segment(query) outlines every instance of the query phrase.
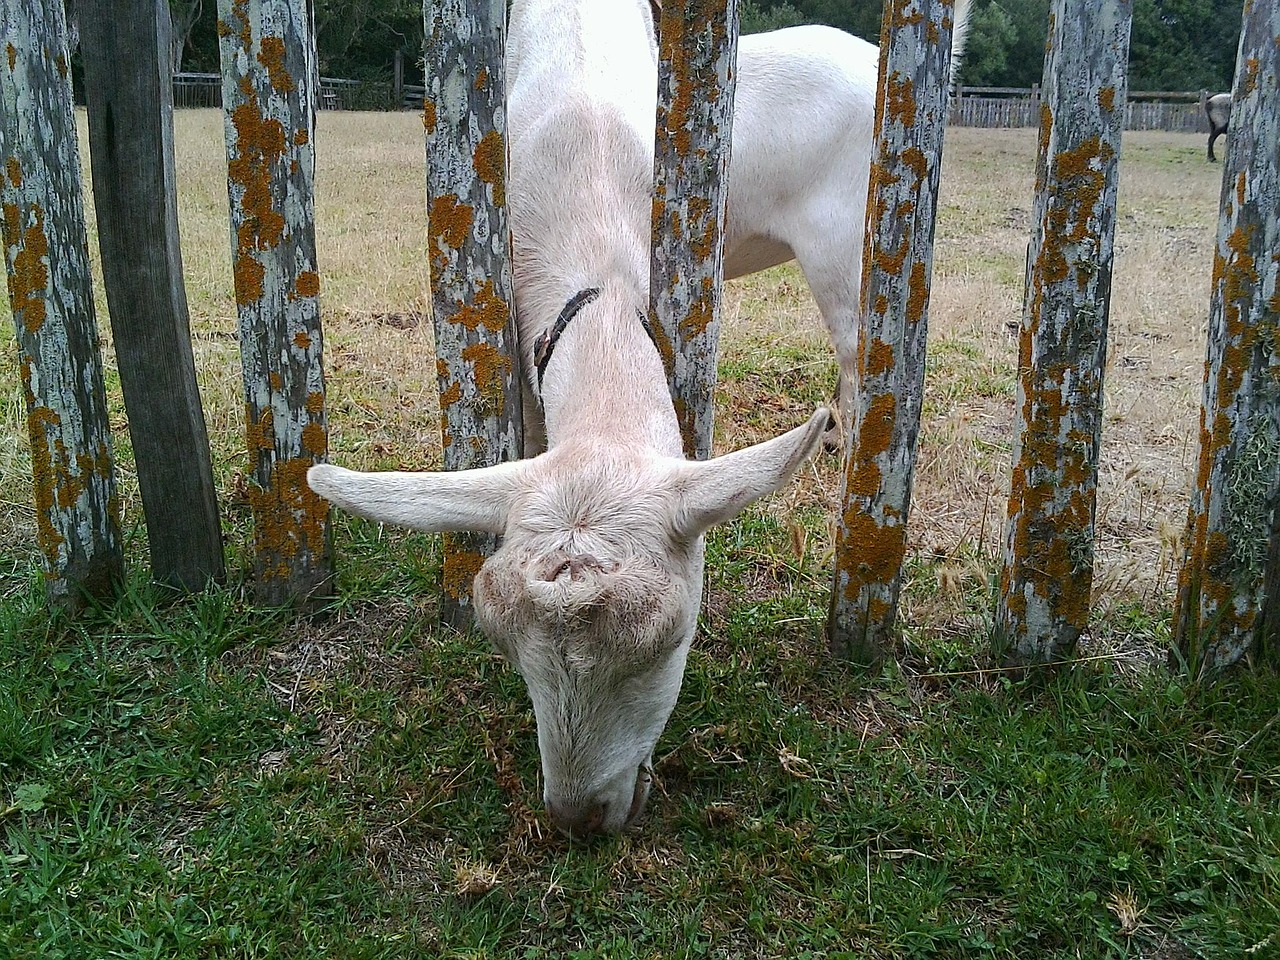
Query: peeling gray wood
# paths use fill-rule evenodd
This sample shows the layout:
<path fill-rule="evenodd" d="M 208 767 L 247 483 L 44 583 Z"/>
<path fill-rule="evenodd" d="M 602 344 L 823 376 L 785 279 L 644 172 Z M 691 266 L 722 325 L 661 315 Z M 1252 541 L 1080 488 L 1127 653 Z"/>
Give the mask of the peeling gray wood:
<path fill-rule="evenodd" d="M 1054 0 L 1045 65 L 1033 231 L 1019 341 L 1018 389 L 1012 476 L 993 640 L 997 659 L 1018 666 L 1056 662 L 1070 655 L 1089 619 L 1093 563 L 1098 448 L 1100 440 L 1120 147 L 1133 0 Z"/>
<path fill-rule="evenodd" d="M 880 77 L 876 108 L 876 136 L 868 191 L 867 248 L 861 284 L 861 317 L 853 427 L 847 442 L 842 508 L 837 531 L 834 581 L 826 630 L 832 653 L 866 664 L 876 665 L 892 651 L 922 398 L 935 213 L 946 119 L 953 19 L 953 0 L 915 0 L 886 4 L 882 23 Z"/>
<path fill-rule="evenodd" d="M 5 0 L 0 6 L 0 161 L 0 198 L 3 204 L 3 241 L 31 447 L 38 543 L 44 562 L 47 596 L 51 603 L 75 612 L 91 597 L 107 598 L 122 579 L 123 569 L 113 454 L 93 298 L 62 4 L 25 0 Z"/>
<path fill-rule="evenodd" d="M 265 604 L 299 604 L 329 592 L 333 580 L 328 506 L 306 483 L 307 468 L 327 458 L 327 432 L 314 220 L 314 154 L 315 102 L 318 84 L 312 11 L 310 0 L 218 0 L 234 283 L 239 317 L 254 528 L 256 594 Z"/>
<path fill-rule="evenodd" d="M 652 219 L 653 252 L 650 282 L 650 320 L 666 368 L 687 456 L 706 460 L 712 452 L 723 263 L 723 244 L 739 21 L 737 0 L 669 0 L 663 4 L 659 26 L 660 50 L 655 152 L 655 188 Z"/>
<path fill-rule="evenodd" d="M 103 277 L 146 524 L 152 572 L 156 580 L 187 589 L 201 589 L 224 576 L 223 547 L 207 431 L 197 384 L 179 245 L 169 49 L 170 22 L 167 0 L 121 0 L 113 4 L 87 4 L 81 13 L 90 149 Z"/>
<path fill-rule="evenodd" d="M 511 281 L 510 232 L 506 209 L 507 149 L 503 66 L 506 6 L 505 0 L 423 0 L 426 47 L 426 89 L 423 115 L 427 142 L 428 246 L 441 411 L 441 434 L 445 469 L 456 470 L 486 466 L 521 457 L 523 445 L 518 354 Z M 462 631 L 470 627 L 472 617 L 471 583 L 482 561 L 496 549 L 497 537 L 483 534 L 445 535 L 441 621 Z"/>
<path fill-rule="evenodd" d="M 1180 575 L 1174 637 L 1182 656 L 1194 672 L 1215 672 L 1245 659 L 1280 664 L 1280 520 L 1276 513 L 1280 481 L 1280 281 L 1280 70 L 1280 5 L 1252 0 L 1245 4 L 1228 134 L 1209 318 L 1209 331 L 1202 405 L 1198 468 L 1189 511 L 1184 565 Z"/>

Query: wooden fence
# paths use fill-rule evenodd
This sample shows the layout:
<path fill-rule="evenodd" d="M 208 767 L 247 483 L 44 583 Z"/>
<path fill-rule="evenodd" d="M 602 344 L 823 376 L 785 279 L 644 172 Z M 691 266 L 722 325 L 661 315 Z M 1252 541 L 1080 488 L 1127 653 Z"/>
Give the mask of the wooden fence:
<path fill-rule="evenodd" d="M 1032 232 L 1019 340 L 1017 416 L 1003 558 L 993 640 L 997 656 L 1005 663 L 1021 665 L 1055 662 L 1071 655 L 1090 618 L 1096 495 L 1122 121 L 1133 0 L 1101 0 L 1086 4 L 1058 0 L 1054 3 L 1047 49 Z"/>
<path fill-rule="evenodd" d="M 857 372 L 852 424 L 846 450 L 842 507 L 839 519 L 827 636 L 832 650 L 868 664 L 879 663 L 890 651 L 900 588 L 923 390 L 934 224 L 940 176 L 953 26 L 951 0 L 917 0 L 912 16 L 897 4 L 886 4 L 881 36 L 875 136 L 867 204 L 867 249 L 863 262 Z"/>
<path fill-rule="evenodd" d="M 948 126 L 995 128 L 1037 127 L 1039 123 L 1039 88 L 960 87 L 949 108 Z M 1124 109 L 1124 129 L 1181 132 L 1208 132 L 1207 120 L 1198 102 L 1198 92 L 1137 92 L 1130 95 Z M 320 78 L 319 109 L 367 109 L 376 104 L 382 109 L 422 110 L 425 87 L 419 84 L 403 84 L 401 97 L 394 103 L 394 85 L 389 83 L 375 84 L 337 78 Z M 173 76 L 173 101 L 175 108 L 221 107 L 221 78 L 219 74 L 184 73 Z"/>
<path fill-rule="evenodd" d="M 1015 88 L 994 88 L 970 88 L 960 87 L 951 103 L 948 123 L 953 126 L 992 128 L 1038 127 L 1040 122 L 1041 93 L 1039 87 L 1027 89 Z M 1156 130 L 1172 132 L 1208 132 L 1208 123 L 1196 93 L 1143 93 L 1130 94 L 1124 105 L 1122 125 L 1125 130 Z"/>
<path fill-rule="evenodd" d="M 387 109 L 392 105 L 390 84 L 363 83 L 355 80 L 320 77 L 317 105 L 317 109 L 330 110 L 367 108 L 376 103 Z M 173 75 L 172 86 L 173 107 L 178 108 L 217 108 L 223 106 L 223 81 L 221 73 L 181 73 Z M 422 92 L 419 86 L 416 109 L 421 109 Z"/>
<path fill-rule="evenodd" d="M 1054 1 L 1054 28 L 1040 113 L 1042 153 L 1019 369 L 1020 413 L 998 622 L 999 651 L 1012 663 L 1054 662 L 1067 654 L 1087 619 L 1092 521 L 1115 165 L 1124 93 L 1121 41 L 1133 0 Z M 256 465 L 259 595 L 273 604 L 303 600 L 328 584 L 326 511 L 305 489 L 305 465 L 324 458 L 326 445 L 318 304 L 320 277 L 309 220 L 315 103 L 314 39 L 307 0 L 220 0 L 233 258 L 245 361 L 246 443 Z M 1274 4 L 1245 6 L 1223 192 L 1201 435 L 1201 467 L 1191 508 L 1177 624 L 1180 651 L 1194 665 L 1212 670 L 1254 655 L 1275 658 L 1280 589 L 1280 401 L 1274 389 L 1274 344 L 1280 337 L 1277 54 L 1280 14 Z M 33 452 L 37 515 L 53 602 L 117 581 L 118 530 L 111 481 L 112 464 L 91 307 L 67 312 L 65 304 L 84 301 L 89 279 L 78 183 L 57 183 L 37 196 L 23 193 L 78 165 L 68 147 L 71 93 L 63 23 L 36 0 L 2 0 L 11 54 L 0 78 L 6 120 L 27 116 L 10 105 L 35 106 L 37 123 L 3 125 L 4 240 Z M 860 335 L 859 427 L 848 454 L 830 623 L 833 647 L 877 659 L 890 649 L 907 518 L 925 330 L 942 101 L 904 91 L 942 89 L 953 0 L 910 0 L 887 6 L 863 288 L 873 304 Z M 167 225 L 175 182 L 162 126 L 130 125 L 125 136 L 156 145 L 155 164 L 117 163 L 113 189 L 148 191 L 162 215 L 133 245 L 155 244 L 160 262 L 177 256 Z M 505 150 L 473 116 L 470 102 L 452 123 L 481 137 L 464 149 L 484 187 L 476 196 L 492 226 L 503 195 Z M 133 56 L 128 44 L 164 48 L 168 14 L 165 0 L 130 0 L 132 32 L 102 33 L 131 64 L 151 64 L 156 55 Z M 145 354 L 128 376 L 175 376 L 174 356 Z M 477 79 L 499 64 L 474 46 L 456 54 Z M 512 342 L 486 345 L 496 369 L 517 369 Z M 126 271 L 103 269 L 113 313 Z M 475 348 L 442 340 L 438 352 L 446 366 Z M 708 44 L 709 74 L 722 84 L 732 73 Z M 155 98 L 150 111 L 164 121 L 163 95 L 141 84 L 129 96 Z M 187 511 L 164 536 L 180 540 L 202 511 Z M 730 51 L 736 19 L 727 11 L 723 27 L 698 32 L 723 37 Z M 713 10 L 704 0 L 683 0 L 685 18 Z M 130 418 L 145 422 L 155 411 L 141 409 L 126 389 Z M 102 237 L 103 262 L 128 246 Z M 460 0 L 427 5 L 469 17 Z M 1074 107 L 1086 100 L 1100 109 L 1087 123 Z M 428 205 L 447 202 L 451 190 L 436 186 Z M 54 118 L 62 118 L 58 143 L 45 142 Z M 671 99 L 717 99 L 704 88 Z M 727 124 L 722 115 L 701 120 L 704 130 Z M 501 0 L 493 0 L 489 23 L 500 22 Z M 161 56 L 153 79 L 168 89 Z M 53 427 L 76 426 L 74 434 L 54 438 Z M 715 222 L 712 185 L 702 186 Z M 125 230 L 106 216 L 101 231 Z M 220 551 L 205 574 L 219 576 Z"/>

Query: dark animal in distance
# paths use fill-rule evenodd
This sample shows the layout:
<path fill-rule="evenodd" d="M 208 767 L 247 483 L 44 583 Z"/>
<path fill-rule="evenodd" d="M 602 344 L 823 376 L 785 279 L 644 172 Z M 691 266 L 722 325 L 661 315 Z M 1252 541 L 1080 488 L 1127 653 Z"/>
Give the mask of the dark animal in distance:
<path fill-rule="evenodd" d="M 1216 162 L 1216 157 L 1214 153 L 1214 142 L 1219 135 L 1226 133 L 1229 121 L 1231 106 L 1231 93 L 1221 93 L 1209 96 L 1207 91 L 1201 90 L 1200 101 L 1209 122 L 1209 136 L 1207 150 L 1207 159 L 1211 162 Z"/>

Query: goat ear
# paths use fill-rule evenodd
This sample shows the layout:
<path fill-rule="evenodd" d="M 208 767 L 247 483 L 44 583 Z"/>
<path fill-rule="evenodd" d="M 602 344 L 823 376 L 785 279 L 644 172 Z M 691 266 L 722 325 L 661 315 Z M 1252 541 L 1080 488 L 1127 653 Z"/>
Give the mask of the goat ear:
<path fill-rule="evenodd" d="M 308 484 L 316 493 L 347 511 L 374 520 L 427 532 L 464 531 L 503 532 L 522 469 L 520 463 L 512 462 L 479 469 L 435 472 L 358 472 L 331 465 L 312 465 L 307 474 Z"/>
<path fill-rule="evenodd" d="M 781 487 L 799 466 L 815 452 L 825 431 L 833 424 L 833 414 L 826 408 L 819 408 L 806 424 L 771 440 L 707 461 L 682 462 L 677 472 L 683 476 L 677 481 L 681 497 L 676 524 L 677 533 L 687 537 L 698 536 L 714 525 L 731 519 L 753 501 Z"/>

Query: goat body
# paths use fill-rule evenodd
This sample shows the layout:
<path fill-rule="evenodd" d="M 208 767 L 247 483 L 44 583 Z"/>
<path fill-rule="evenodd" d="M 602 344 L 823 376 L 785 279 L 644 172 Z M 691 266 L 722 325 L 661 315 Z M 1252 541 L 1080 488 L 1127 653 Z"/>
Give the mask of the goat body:
<path fill-rule="evenodd" d="M 725 247 L 725 278 L 739 277 L 795 258 L 803 271 L 831 339 L 838 362 L 842 421 L 848 425 L 856 358 L 861 266 L 879 56 L 878 47 L 834 28 L 811 25 L 740 37 L 728 180 Z"/>

